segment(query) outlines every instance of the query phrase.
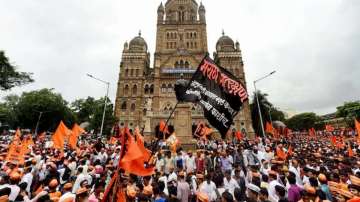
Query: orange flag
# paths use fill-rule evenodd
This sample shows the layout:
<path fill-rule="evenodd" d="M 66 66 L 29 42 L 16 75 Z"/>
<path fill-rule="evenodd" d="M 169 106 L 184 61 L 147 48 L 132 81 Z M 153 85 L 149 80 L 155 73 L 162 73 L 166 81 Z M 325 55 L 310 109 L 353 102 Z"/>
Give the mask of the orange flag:
<path fill-rule="evenodd" d="M 54 148 L 58 149 L 63 150 L 64 146 L 64 142 L 65 138 L 69 136 L 71 133 L 71 132 L 66 126 L 63 122 L 64 121 L 61 121 L 52 137 L 53 145 L 54 143 Z"/>
<path fill-rule="evenodd" d="M 143 154 L 146 161 L 150 159 L 151 155 L 151 152 L 147 149 L 146 149 L 144 145 L 144 141 L 142 135 L 141 135 L 138 127 L 137 126 L 134 132 L 134 133 L 136 137 L 136 139 L 137 145 Z"/>
<path fill-rule="evenodd" d="M 314 128 L 310 128 L 312 129 L 309 129 L 309 136 L 314 137 L 316 137 L 316 132 Z"/>
<path fill-rule="evenodd" d="M 266 122 L 266 132 L 270 134 L 274 135 L 274 131 L 275 133 L 273 126 L 270 124 L 272 123 Z"/>
<path fill-rule="evenodd" d="M 14 142 L 19 143 L 21 140 L 20 141 L 21 137 L 21 132 L 19 128 L 18 128 L 15 133 L 12 141 L 14 144 Z"/>
<path fill-rule="evenodd" d="M 162 120 L 161 120 L 159 124 L 159 128 L 160 132 L 165 133 L 170 133 L 168 131 L 168 127 L 167 127 L 165 122 Z"/>
<path fill-rule="evenodd" d="M 287 155 L 283 150 L 282 148 L 278 147 L 276 149 L 277 156 L 283 160 L 286 160 L 287 156 Z"/>
<path fill-rule="evenodd" d="M 76 150 L 77 146 L 77 144 L 78 136 L 85 132 L 85 130 L 79 126 L 79 125 L 75 123 L 72 129 L 72 132 L 69 137 L 69 145 L 71 149 Z"/>
<path fill-rule="evenodd" d="M 30 152 L 29 147 L 30 145 L 34 145 L 33 138 L 32 140 L 32 136 L 33 135 L 29 134 L 24 137 L 22 142 L 21 143 L 23 150 L 24 150 L 24 154 L 26 154 Z"/>
<path fill-rule="evenodd" d="M 242 141 L 243 137 L 242 133 L 239 131 L 238 130 L 235 134 L 237 139 L 240 141 Z"/>
<path fill-rule="evenodd" d="M 357 130 L 358 136 L 358 140 L 357 141 L 359 145 L 360 143 L 360 122 L 356 120 L 358 119 L 355 118 L 355 129 Z"/>
<path fill-rule="evenodd" d="M 333 136 L 335 135 L 331 136 L 331 142 L 333 146 L 337 145 L 337 140 L 335 136 Z"/>
<path fill-rule="evenodd" d="M 353 151 L 350 145 L 349 144 L 348 151 L 348 155 L 349 157 L 353 157 L 354 155 Z"/>
<path fill-rule="evenodd" d="M 18 165 L 23 165 L 25 160 L 25 158 L 24 154 L 25 150 L 24 150 L 22 145 L 21 144 L 11 143 L 9 146 L 9 150 L 6 157 L 6 161 L 11 162 Z"/>
<path fill-rule="evenodd" d="M 120 163 L 120 167 L 124 169 L 127 172 L 135 175 L 142 176 L 148 176 L 154 174 L 154 168 L 145 168 L 145 163 L 148 159 L 143 158 L 145 157 L 138 145 L 135 141 L 133 137 L 129 134 L 128 129 L 125 135 L 127 135 L 127 148 L 126 152 L 124 156 L 121 160 Z"/>
<path fill-rule="evenodd" d="M 327 132 L 333 132 L 335 130 L 333 126 L 329 125 L 326 125 L 325 127 Z"/>

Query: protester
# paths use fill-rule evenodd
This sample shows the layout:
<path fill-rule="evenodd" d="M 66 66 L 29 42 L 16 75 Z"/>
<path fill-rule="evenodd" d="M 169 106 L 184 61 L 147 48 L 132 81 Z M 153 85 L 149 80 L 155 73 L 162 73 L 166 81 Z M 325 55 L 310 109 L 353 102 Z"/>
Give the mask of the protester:
<path fill-rule="evenodd" d="M 115 196 L 127 201 L 186 202 L 198 201 L 205 202 L 241 202 L 246 201 L 253 202 L 343 201 L 359 199 L 360 195 L 360 149 L 350 135 L 343 146 L 331 144 L 332 135 L 325 133 L 318 135 L 317 139 L 310 138 L 306 135 L 294 135 L 290 137 L 269 137 L 263 140 L 242 138 L 242 141 L 228 141 L 217 139 L 202 139 L 198 141 L 198 148 L 184 150 L 180 145 L 175 152 L 166 145 L 161 144 L 139 150 L 156 150 L 152 154 L 157 158 L 149 158 L 153 163 L 142 161 L 144 168 L 140 169 L 141 163 L 129 163 L 123 166 L 138 165 L 131 168 L 141 174 L 122 173 L 123 195 Z M 34 137 L 34 144 L 28 147 L 23 164 L 8 159 L 8 148 L 2 148 L 0 155 L 0 201 L 33 201 L 77 202 L 82 201 L 99 202 L 109 197 L 109 193 L 105 194 L 114 176 L 119 173 L 119 167 L 122 142 L 102 142 L 83 135 L 77 143 L 77 149 L 70 149 L 65 142 L 63 149 L 58 149 L 52 146 L 50 138 L 43 142 Z M 2 145 L 13 145 L 12 139 L 0 141 Z M 346 144 L 352 146 L 354 154 L 349 156 Z M 150 172 L 153 164 L 155 173 Z M 136 135 L 129 132 L 130 138 Z"/>

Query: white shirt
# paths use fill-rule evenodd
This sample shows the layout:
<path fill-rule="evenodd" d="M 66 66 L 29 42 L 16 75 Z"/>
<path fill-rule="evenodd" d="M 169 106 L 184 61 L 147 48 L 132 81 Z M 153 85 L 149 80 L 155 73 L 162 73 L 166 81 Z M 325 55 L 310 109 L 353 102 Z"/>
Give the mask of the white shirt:
<path fill-rule="evenodd" d="M 210 185 L 207 181 L 204 181 L 200 186 L 200 192 L 202 192 L 206 194 L 207 194 L 207 195 L 210 200 L 208 201 L 215 201 L 217 199 L 216 190 L 216 186 L 214 182 L 210 181 Z"/>
<path fill-rule="evenodd" d="M 272 202 L 278 202 L 279 198 L 276 194 L 275 186 L 280 185 L 278 186 L 283 186 L 276 180 L 274 180 L 270 182 L 269 185 L 268 191 L 269 193 L 269 200 Z"/>
<path fill-rule="evenodd" d="M 289 172 L 291 172 L 295 174 L 296 178 L 296 184 L 301 187 L 303 187 L 303 183 L 301 179 L 300 173 L 300 169 L 298 168 L 296 168 L 292 166 L 289 167 Z"/>
<path fill-rule="evenodd" d="M 75 201 L 75 199 L 76 195 L 70 192 L 67 192 L 61 196 L 58 202 L 62 202 L 66 199 L 71 198 L 73 198 L 73 202 Z"/>
<path fill-rule="evenodd" d="M 11 191 L 9 197 L 9 201 L 15 201 L 16 197 L 19 195 L 20 191 L 20 187 L 16 185 L 8 185 L 7 187 L 11 189 Z"/>
<path fill-rule="evenodd" d="M 191 172 L 195 172 L 194 171 L 196 168 L 195 158 L 194 156 L 190 157 L 191 156 L 186 156 L 185 160 L 185 164 L 187 173 Z"/>
<path fill-rule="evenodd" d="M 229 182 L 225 176 L 224 178 L 224 188 L 229 191 L 232 195 L 234 194 L 234 190 L 235 188 L 239 188 L 239 186 L 235 179 L 231 178 Z"/>
<path fill-rule="evenodd" d="M 30 195 L 30 188 L 33 180 L 33 176 L 31 172 L 30 172 L 26 174 L 22 177 L 21 182 L 26 182 L 27 184 L 26 190 Z"/>

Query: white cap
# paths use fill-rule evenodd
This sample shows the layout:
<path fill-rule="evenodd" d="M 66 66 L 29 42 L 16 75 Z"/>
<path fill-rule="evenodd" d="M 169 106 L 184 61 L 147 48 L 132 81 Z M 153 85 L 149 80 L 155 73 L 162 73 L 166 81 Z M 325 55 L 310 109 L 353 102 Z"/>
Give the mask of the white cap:
<path fill-rule="evenodd" d="M 251 183 L 250 182 L 247 186 L 247 188 L 255 192 L 259 193 L 261 189 L 257 186 Z"/>

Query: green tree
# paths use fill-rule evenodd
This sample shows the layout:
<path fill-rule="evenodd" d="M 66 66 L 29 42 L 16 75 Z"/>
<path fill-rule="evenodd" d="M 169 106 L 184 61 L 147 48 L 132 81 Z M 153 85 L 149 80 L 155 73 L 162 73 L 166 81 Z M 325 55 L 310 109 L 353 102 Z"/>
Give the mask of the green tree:
<path fill-rule="evenodd" d="M 69 107 L 68 108 L 68 103 L 64 100 L 60 94 L 54 92 L 50 89 L 43 89 L 36 91 L 26 92 L 22 94 L 16 106 L 15 113 L 17 114 L 17 118 L 19 122 L 19 127 L 24 128 L 35 129 L 40 113 L 42 113 L 41 119 L 39 123 L 39 127 L 38 131 L 49 130 L 54 131 L 61 120 L 69 127 L 71 127 L 75 121 L 75 117 L 73 113 Z"/>
<path fill-rule="evenodd" d="M 0 51 L 0 90 L 8 90 L 12 88 L 17 86 L 21 86 L 32 82 L 35 81 L 31 78 L 32 73 L 23 72 L 19 72 L 17 71 L 15 66 L 11 64 L 9 60 L 5 55 L 4 51 Z"/>
<path fill-rule="evenodd" d="M 274 121 L 279 121 L 284 122 L 285 120 L 285 116 L 284 112 L 281 111 L 275 108 L 271 108 L 270 113 L 271 115 L 271 119 Z"/>
<path fill-rule="evenodd" d="M 94 130 L 95 133 L 99 133 L 100 131 L 102 120 L 104 106 L 104 102 L 105 102 L 104 98 L 98 99 L 97 100 L 91 97 L 87 97 L 89 98 L 75 100 L 71 105 L 77 119 L 79 123 L 85 122 L 89 122 L 90 124 L 88 129 L 93 130 Z M 107 106 L 105 115 L 104 128 L 103 134 L 105 135 L 109 135 L 111 130 L 113 126 L 116 121 L 113 110 L 113 105 L 109 99 L 108 97 L 107 99 Z"/>
<path fill-rule="evenodd" d="M 338 106 L 337 109 L 336 116 L 339 118 L 344 118 L 349 128 L 350 127 L 354 127 L 354 120 L 355 118 L 359 119 L 360 117 L 360 101 L 356 101 L 352 102 L 345 102 L 342 106 Z"/>
<path fill-rule="evenodd" d="M 17 115 L 15 112 L 16 107 L 19 100 L 19 96 L 15 95 L 9 95 L 4 98 L 3 97 L 3 102 L 0 103 L 0 121 L 3 125 L 7 125 L 11 127 L 12 128 L 16 128 L 17 124 L 18 124 Z"/>
<path fill-rule="evenodd" d="M 258 96 L 260 108 L 261 109 L 260 111 L 262 115 L 264 125 L 267 121 L 269 122 L 270 120 L 269 111 L 273 106 L 269 101 L 267 98 L 268 94 L 260 92 L 262 91 L 257 91 L 253 96 L 253 101 L 250 105 L 251 112 L 252 118 L 253 127 L 257 135 L 258 134 L 262 134 L 261 127 L 261 123 L 259 115 L 259 111 L 257 103 L 256 96 Z"/>
<path fill-rule="evenodd" d="M 295 130 L 301 131 L 302 130 L 307 130 L 317 125 L 315 124 L 321 120 L 315 113 L 302 113 L 297 115 L 296 115 L 287 120 L 286 119 L 286 124 L 290 129 Z"/>

